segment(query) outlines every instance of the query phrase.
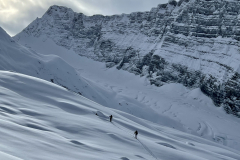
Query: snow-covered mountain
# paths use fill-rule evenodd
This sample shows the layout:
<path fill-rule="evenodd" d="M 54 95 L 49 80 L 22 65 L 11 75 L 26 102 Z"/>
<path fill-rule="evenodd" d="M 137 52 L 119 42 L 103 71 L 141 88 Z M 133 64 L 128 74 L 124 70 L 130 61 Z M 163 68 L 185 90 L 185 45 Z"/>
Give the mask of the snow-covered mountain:
<path fill-rule="evenodd" d="M 113 160 L 153 160 L 157 159 L 176 160 L 218 160 L 222 159 L 229 160 L 236 160 L 240 159 L 240 155 L 237 151 L 210 141 L 166 127 L 161 126 L 120 111 L 104 107 L 77 94 L 71 92 L 50 82 L 21 74 L 4 71 L 0 71 L 0 151 L 0 160 L 51 160 L 55 159 L 60 160 L 77 160 L 81 159 L 88 160 L 104 160 L 108 159 Z M 139 132 L 138 139 L 133 138 L 133 133 L 137 129 Z M 109 115 L 113 115 L 113 122 L 109 123 Z"/>
<path fill-rule="evenodd" d="M 115 66 L 119 69 L 127 70 L 138 75 L 147 75 L 151 83 L 160 86 L 168 83 L 175 82 L 180 83 L 187 87 L 194 88 L 199 88 L 214 101 L 215 105 L 224 107 L 227 112 L 239 116 L 240 108 L 240 71 L 239 67 L 240 57 L 239 44 L 240 36 L 240 2 L 236 0 L 229 1 L 223 0 L 214 0 L 210 1 L 202 0 L 182 0 L 178 2 L 172 1 L 166 4 L 162 4 L 148 12 L 138 12 L 127 14 L 108 16 L 97 15 L 91 16 L 86 16 L 81 13 L 76 13 L 67 7 L 51 6 L 42 18 L 38 18 L 20 33 L 13 38 L 23 45 L 33 46 L 33 42 L 29 42 L 35 38 L 41 39 L 43 41 L 50 39 L 56 44 L 74 52 L 77 54 L 91 58 L 98 61 L 106 62 L 106 67 L 111 67 Z"/>
<path fill-rule="evenodd" d="M 185 159 L 239 159 L 239 155 L 236 150 L 240 149 L 240 119 L 225 113 L 224 109 L 238 116 L 239 108 L 239 41 L 238 37 L 239 23 L 239 1 L 219 1 L 172 1 L 167 4 L 162 4 L 148 12 L 106 16 L 99 15 L 87 16 L 74 12 L 66 7 L 52 6 L 42 18 L 38 18 L 19 34 L 12 38 L 0 27 L 0 70 L 17 72 L 25 75 L 0 71 L 0 106 L 1 126 L 0 151 L 0 159 L 17 159 L 10 155 L 24 159 L 88 159 Z M 139 129 L 143 139 L 136 143 L 130 135 L 135 129 Z M 108 118 L 110 114 L 114 114 L 114 123 L 109 126 L 107 121 L 97 122 Z M 104 118 L 94 115 L 98 111 L 99 115 L 105 114 Z M 40 150 L 39 155 L 30 153 Z M 63 87 L 59 87 L 43 80 L 51 82 Z M 17 146 L 27 146 L 25 149 Z M 134 148 L 133 152 L 128 148 Z M 90 100 L 84 99 L 82 95 Z"/>
<path fill-rule="evenodd" d="M 240 146 L 240 139 L 238 135 L 240 131 L 239 127 L 240 122 L 238 118 L 228 115 L 223 111 L 222 107 L 218 108 L 214 106 L 213 101 L 203 94 L 200 89 L 193 89 L 187 88 L 180 84 L 174 83 L 166 84 L 160 87 L 156 87 L 149 82 L 147 76 L 141 77 L 113 67 L 107 69 L 104 63 L 95 61 L 78 55 L 73 51 L 65 48 L 54 43 L 54 41 L 44 36 L 38 37 L 27 37 L 25 41 L 27 48 L 15 42 L 3 31 L 1 43 L 1 60 L 2 70 L 10 70 L 41 78 L 65 87 L 77 93 L 80 91 L 82 95 L 104 106 L 122 111 L 143 119 L 153 122 L 160 125 L 176 129 L 180 131 L 204 138 L 219 144 L 238 150 Z M 42 63 L 47 62 L 52 65 L 43 65 L 45 73 L 41 71 L 41 67 L 38 67 L 38 60 Z M 72 81 L 76 82 L 75 86 L 77 90 L 71 89 Z M 51 60 L 54 58 L 62 61 L 61 64 Z M 62 66 L 63 70 L 52 70 L 58 68 L 58 64 Z M 58 79 L 64 79 L 64 81 L 58 81 Z M 75 74 L 64 74 L 67 72 Z M 3 37 L 7 37 L 7 42 Z M 58 76 L 51 77 L 53 74 Z M 37 70 L 39 74 L 35 74 Z"/>

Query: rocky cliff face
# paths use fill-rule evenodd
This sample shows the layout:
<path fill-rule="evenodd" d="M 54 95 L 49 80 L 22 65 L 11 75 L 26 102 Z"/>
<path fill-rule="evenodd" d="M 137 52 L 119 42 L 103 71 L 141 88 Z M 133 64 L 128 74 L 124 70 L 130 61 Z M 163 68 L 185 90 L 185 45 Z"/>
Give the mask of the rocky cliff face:
<path fill-rule="evenodd" d="M 107 67 L 116 67 L 133 73 L 139 75 L 147 75 L 153 85 L 160 86 L 166 83 L 177 82 L 189 87 L 200 87 L 205 94 L 212 98 L 217 106 L 223 106 L 227 112 L 240 117 L 240 42 L 240 1 L 211 0 L 180 0 L 179 2 L 171 1 L 166 4 L 162 4 L 148 12 L 138 12 L 127 14 L 108 16 L 97 15 L 91 16 L 86 16 L 81 13 L 75 13 L 71 9 L 52 5 L 42 18 L 38 18 L 19 34 L 14 37 L 16 41 L 32 36 L 37 37 L 46 36 L 54 41 L 55 43 L 68 49 L 74 50 L 77 54 L 91 58 L 95 60 L 105 62 Z"/>

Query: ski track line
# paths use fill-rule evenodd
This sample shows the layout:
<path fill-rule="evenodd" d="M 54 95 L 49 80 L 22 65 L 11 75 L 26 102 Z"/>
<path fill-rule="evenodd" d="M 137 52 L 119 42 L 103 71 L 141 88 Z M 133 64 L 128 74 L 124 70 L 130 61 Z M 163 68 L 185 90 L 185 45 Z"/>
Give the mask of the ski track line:
<path fill-rule="evenodd" d="M 164 114 L 170 110 L 171 110 L 172 106 L 172 104 L 171 104 L 168 109 L 165 110 L 161 113 Z"/>
<path fill-rule="evenodd" d="M 158 160 L 155 155 L 151 152 L 151 150 L 138 139 L 137 140 L 143 147 L 154 159 Z M 127 130 L 121 128 L 116 125 L 117 124 L 112 123 L 112 124 L 121 130 L 123 130 L 127 132 L 132 136 L 132 133 L 131 133 Z"/>
<path fill-rule="evenodd" d="M 151 156 L 157 160 L 158 160 L 148 147 L 142 143 L 139 139 L 137 139 L 139 142 L 147 152 L 149 152 Z"/>

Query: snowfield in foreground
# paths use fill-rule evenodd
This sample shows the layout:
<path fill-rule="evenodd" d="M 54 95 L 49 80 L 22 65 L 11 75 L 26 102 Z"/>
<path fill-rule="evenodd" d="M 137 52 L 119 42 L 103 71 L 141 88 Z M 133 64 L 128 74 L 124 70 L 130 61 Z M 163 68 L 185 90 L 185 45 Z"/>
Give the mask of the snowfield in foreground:
<path fill-rule="evenodd" d="M 140 159 L 153 160 L 157 159 L 166 160 L 240 160 L 240 155 L 237 151 L 211 141 L 150 122 L 136 117 L 126 113 L 105 107 L 56 85 L 40 79 L 20 74 L 2 71 L 0 73 L 0 113 L 0 160 L 7 160 L 77 160 L 81 159 L 88 160 L 93 159 L 104 160 L 108 159 L 115 160 L 142 160 Z M 137 129 L 139 132 L 139 140 L 134 139 L 133 132 Z M 113 115 L 113 121 L 111 124 L 108 120 L 108 115 Z M 95 116 L 96 112 L 100 116 Z"/>

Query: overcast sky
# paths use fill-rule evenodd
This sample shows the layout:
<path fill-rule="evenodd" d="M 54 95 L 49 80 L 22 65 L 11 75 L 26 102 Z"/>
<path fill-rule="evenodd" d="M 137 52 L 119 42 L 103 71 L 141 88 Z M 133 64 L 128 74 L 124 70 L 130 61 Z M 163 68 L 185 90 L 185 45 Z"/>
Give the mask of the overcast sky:
<path fill-rule="evenodd" d="M 130 13 L 136 11 L 149 11 L 153 7 L 155 7 L 159 4 L 168 2 L 166 0 L 0 0 L 0 26 L 8 32 L 12 36 L 13 36 L 20 32 L 29 24 L 38 17 L 42 17 L 42 16 L 51 5 L 57 5 L 66 6 L 73 9 L 76 12 L 81 12 L 87 15 L 99 14 L 108 15 L 118 14 L 125 13 Z"/>

